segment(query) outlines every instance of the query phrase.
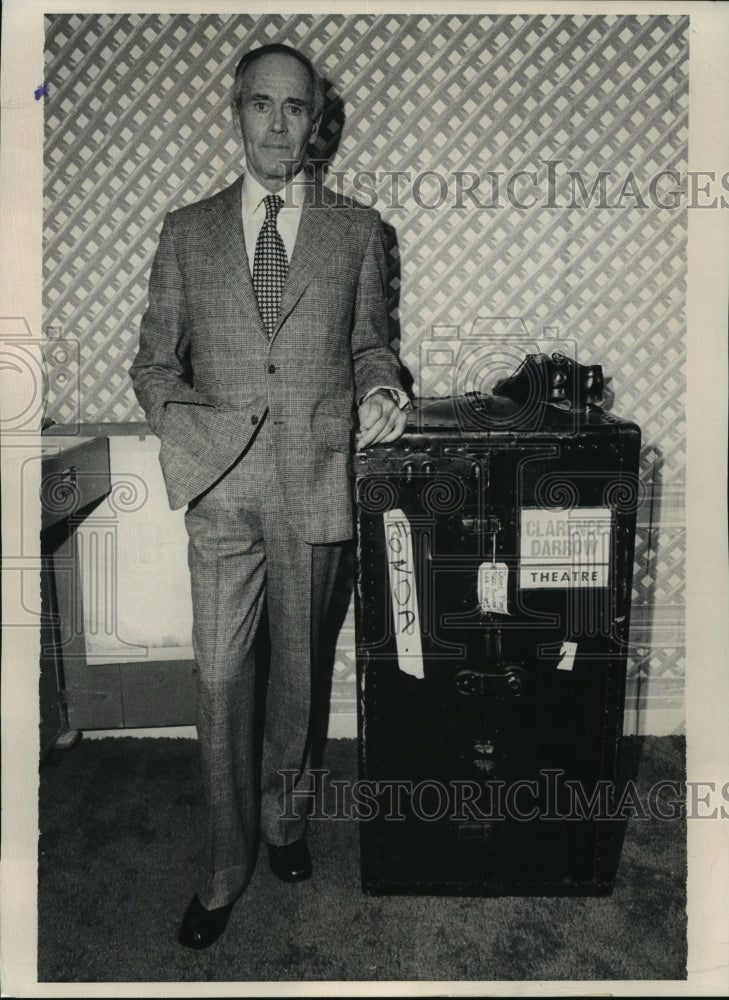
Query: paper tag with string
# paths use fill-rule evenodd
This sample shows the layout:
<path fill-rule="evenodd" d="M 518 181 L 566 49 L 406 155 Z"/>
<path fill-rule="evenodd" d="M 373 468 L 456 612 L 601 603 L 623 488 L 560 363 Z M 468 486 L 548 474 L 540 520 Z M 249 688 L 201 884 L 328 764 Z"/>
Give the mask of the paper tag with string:
<path fill-rule="evenodd" d="M 496 561 L 496 537 L 492 535 L 492 557 L 491 562 L 484 562 L 479 566 L 478 579 L 478 599 L 482 611 L 486 613 L 493 613 L 509 615 L 508 604 L 508 567 L 506 563 Z"/>
<path fill-rule="evenodd" d="M 506 615 L 510 614 L 507 595 L 508 589 L 508 568 L 506 563 L 498 562 L 494 563 L 484 563 L 479 567 L 478 586 L 478 599 L 482 611 Z"/>

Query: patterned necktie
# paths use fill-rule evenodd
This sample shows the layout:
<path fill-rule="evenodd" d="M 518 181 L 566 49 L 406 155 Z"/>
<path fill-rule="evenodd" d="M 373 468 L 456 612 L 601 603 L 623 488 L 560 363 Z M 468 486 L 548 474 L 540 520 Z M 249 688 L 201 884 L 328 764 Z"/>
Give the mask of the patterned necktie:
<path fill-rule="evenodd" d="M 280 301 L 288 267 L 287 255 L 283 241 L 276 227 L 277 214 L 283 205 L 283 199 L 278 194 L 269 194 L 264 199 L 266 216 L 258 236 L 254 254 L 253 273 L 253 283 L 263 321 L 269 336 L 274 329 L 279 309 Z"/>

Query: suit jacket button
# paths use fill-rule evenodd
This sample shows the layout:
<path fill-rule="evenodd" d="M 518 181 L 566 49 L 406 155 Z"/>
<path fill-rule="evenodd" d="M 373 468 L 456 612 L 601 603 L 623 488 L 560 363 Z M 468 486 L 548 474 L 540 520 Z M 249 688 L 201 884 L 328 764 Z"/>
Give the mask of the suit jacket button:
<path fill-rule="evenodd" d="M 271 363 L 268 367 L 268 372 L 271 374 L 275 373 L 276 369 L 275 365 Z"/>
<path fill-rule="evenodd" d="M 251 422 L 254 426 L 255 425 L 258 423 L 258 419 L 259 419 L 256 415 L 252 415 L 254 416 L 251 416 Z"/>

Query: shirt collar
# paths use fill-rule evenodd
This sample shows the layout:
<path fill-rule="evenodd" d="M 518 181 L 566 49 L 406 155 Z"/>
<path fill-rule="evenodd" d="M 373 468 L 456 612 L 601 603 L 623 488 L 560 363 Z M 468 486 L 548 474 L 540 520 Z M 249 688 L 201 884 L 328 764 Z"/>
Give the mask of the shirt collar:
<path fill-rule="evenodd" d="M 243 211 L 247 213 L 254 213 L 264 197 L 271 193 L 249 172 L 245 172 L 241 192 Z M 277 193 L 283 198 L 285 208 L 295 208 L 300 211 L 304 204 L 304 193 L 307 187 L 302 182 L 302 174 L 300 170 Z"/>

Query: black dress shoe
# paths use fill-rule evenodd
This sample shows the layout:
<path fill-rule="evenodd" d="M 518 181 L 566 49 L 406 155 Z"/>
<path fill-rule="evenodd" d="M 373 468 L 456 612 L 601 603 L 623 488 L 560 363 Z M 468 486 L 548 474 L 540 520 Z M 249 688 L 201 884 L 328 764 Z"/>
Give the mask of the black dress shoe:
<path fill-rule="evenodd" d="M 515 373 L 496 382 L 492 390 L 493 394 L 506 396 L 518 402 L 565 404 L 583 410 L 587 404 L 598 404 L 602 401 L 604 389 L 603 371 L 601 365 L 582 365 L 556 352 L 549 356 L 543 353 L 526 356 Z"/>
<path fill-rule="evenodd" d="M 208 910 L 202 904 L 196 894 L 192 899 L 184 916 L 178 935 L 178 942 L 186 947 L 196 949 L 204 949 L 211 945 L 218 939 L 225 929 L 235 901 L 218 908 Z"/>
<path fill-rule="evenodd" d="M 305 840 L 303 838 L 288 845 L 282 846 L 268 844 L 269 862 L 271 870 L 275 876 L 284 881 L 289 882 L 301 881 L 310 878 L 312 874 L 312 866 L 310 854 Z"/>

